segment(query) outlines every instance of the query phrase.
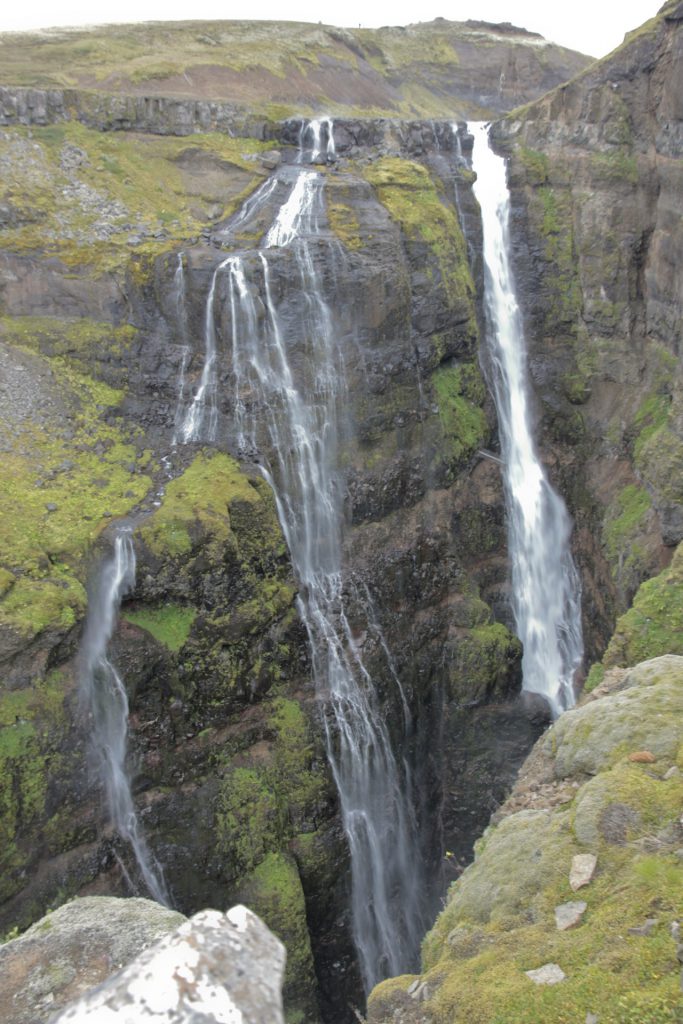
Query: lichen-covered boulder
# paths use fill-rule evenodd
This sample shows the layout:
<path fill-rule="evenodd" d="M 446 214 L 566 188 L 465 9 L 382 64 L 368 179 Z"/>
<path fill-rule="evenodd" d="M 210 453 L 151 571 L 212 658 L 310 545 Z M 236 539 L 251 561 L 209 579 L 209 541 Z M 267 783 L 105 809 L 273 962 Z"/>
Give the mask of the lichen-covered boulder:
<path fill-rule="evenodd" d="M 77 1024 L 82 1021 L 97 1024 L 115 1020 L 119 1024 L 142 1024 L 149 1022 L 173 1024 L 284 1024 L 280 989 L 285 959 L 285 949 L 255 914 L 242 906 L 235 906 L 226 915 L 212 909 L 200 912 L 93 991 L 55 1017 L 52 1024 Z"/>
<path fill-rule="evenodd" d="M 43 917 L 22 935 L 0 946 L 0 1019 L 6 1024 L 38 1024 L 127 964 L 147 948 L 186 920 L 184 916 L 149 900 L 136 898 L 95 897 L 77 898 Z"/>
<path fill-rule="evenodd" d="M 619 693 L 590 702 L 562 716 L 548 733 L 544 743 L 544 750 L 554 758 L 554 775 L 559 778 L 583 773 L 593 775 L 630 752 L 646 750 L 659 757 L 675 758 L 681 740 L 679 720 L 683 712 L 683 657 L 667 655 L 640 664 L 628 672 L 621 682 Z"/>

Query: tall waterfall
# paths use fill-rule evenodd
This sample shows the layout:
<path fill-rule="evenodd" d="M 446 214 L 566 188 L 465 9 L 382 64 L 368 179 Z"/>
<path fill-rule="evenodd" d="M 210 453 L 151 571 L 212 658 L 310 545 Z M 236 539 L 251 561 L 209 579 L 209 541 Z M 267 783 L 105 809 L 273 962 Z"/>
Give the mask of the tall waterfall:
<path fill-rule="evenodd" d="M 178 252 L 176 270 L 174 276 L 174 284 L 175 310 L 180 335 L 183 343 L 181 350 L 181 363 L 178 376 L 178 394 L 174 419 L 174 432 L 172 442 L 175 446 L 178 439 L 178 431 L 182 429 L 185 417 L 184 405 L 185 401 L 186 379 L 186 373 L 190 355 L 187 315 L 187 304 L 184 262 L 184 252 Z"/>
<path fill-rule="evenodd" d="M 280 520 L 300 585 L 298 608 L 308 633 L 316 688 L 321 704 L 327 753 L 339 794 L 343 824 L 350 847 L 352 884 L 352 925 L 366 991 L 386 976 L 402 973 L 416 965 L 420 939 L 425 929 L 420 900 L 422 883 L 416 822 L 410 800 L 410 781 L 404 765 L 393 754 L 388 730 L 371 678 L 353 636 L 345 609 L 342 555 L 343 489 L 338 453 L 347 390 L 341 345 L 326 297 L 320 261 L 339 258 L 339 244 L 320 233 L 324 222 L 324 175 L 302 169 L 258 252 L 231 256 L 224 263 L 229 342 L 235 385 L 235 425 L 242 454 L 259 454 L 259 468 L 273 489 Z M 279 305 L 278 268 L 287 265 L 288 293 L 296 309 L 296 317 L 288 320 Z"/>
<path fill-rule="evenodd" d="M 225 260 L 214 269 L 206 305 L 204 328 L 204 362 L 199 383 L 191 402 L 181 419 L 180 425 L 174 439 L 186 443 L 199 440 L 213 441 L 216 439 L 218 416 L 216 400 L 217 379 L 216 374 L 216 338 L 214 304 L 218 277 L 229 261 Z"/>
<path fill-rule="evenodd" d="M 125 764 L 127 741 L 128 699 L 123 681 L 107 655 L 107 649 L 115 628 L 121 601 L 134 585 L 136 564 L 131 529 L 123 526 L 115 537 L 113 556 L 102 566 L 96 589 L 89 602 L 87 620 L 80 655 L 80 680 L 81 694 L 92 714 L 91 742 L 104 788 L 111 821 L 121 837 L 131 845 L 141 873 L 150 895 L 158 902 L 168 906 L 170 902 L 162 871 L 148 847 L 137 817 Z"/>
<path fill-rule="evenodd" d="M 527 385 L 527 365 L 523 329 L 509 258 L 509 197 L 504 159 L 495 155 L 489 145 L 487 127 L 482 122 L 467 126 L 474 136 L 473 169 L 478 176 L 473 188 L 482 213 L 487 329 L 492 383 L 498 416 L 505 481 L 510 555 L 512 564 L 513 610 L 517 632 L 523 644 L 523 688 L 541 694 L 550 702 L 554 717 L 574 704 L 573 680 L 583 656 L 579 579 L 570 550 L 571 523 L 563 501 L 552 488 L 539 459 L 533 442 Z"/>

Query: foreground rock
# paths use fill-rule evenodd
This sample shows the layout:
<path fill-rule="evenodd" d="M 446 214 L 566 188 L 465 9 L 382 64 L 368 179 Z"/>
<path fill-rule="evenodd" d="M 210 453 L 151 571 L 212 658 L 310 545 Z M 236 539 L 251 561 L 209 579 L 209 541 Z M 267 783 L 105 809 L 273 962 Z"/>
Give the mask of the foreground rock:
<path fill-rule="evenodd" d="M 583 1021 L 591 1014 L 613 1022 L 615 992 L 624 1015 L 640 1021 L 658 1019 L 659 1009 L 680 1005 L 680 969 L 676 958 L 683 866 L 681 859 L 683 786 L 680 773 L 670 771 L 683 757 L 683 657 L 666 656 L 643 663 L 623 674 L 617 690 L 565 713 L 536 745 L 524 769 L 521 788 L 548 787 L 547 804 L 521 806 L 516 791 L 477 845 L 475 861 L 451 888 L 447 905 L 423 944 L 423 973 L 419 980 L 428 994 L 419 1011 L 436 1024 L 483 1024 L 504 1019 L 507 1024 L 529 1024 L 531 999 L 542 999 L 542 1019 L 549 1024 L 568 1019 Z M 409 1022 L 415 1019 L 409 990 L 414 975 L 381 983 L 370 996 L 368 1017 L 372 1022 Z M 570 869 L 577 860 L 597 870 L 582 902 L 571 900 Z M 633 762 L 628 755 L 635 749 L 650 749 L 657 743 L 657 762 Z M 551 782 L 566 784 L 564 803 L 556 804 Z M 538 993 L 530 997 L 540 964 L 545 966 Z M 636 747 L 631 732 L 648 739 Z M 566 975 L 562 980 L 550 964 L 558 964 Z"/>
<path fill-rule="evenodd" d="M 559 931 L 563 931 L 573 927 L 579 923 L 587 908 L 587 903 L 583 901 L 571 901 L 555 907 L 555 914 L 556 926 Z"/>
<path fill-rule="evenodd" d="M 87 897 L 74 900 L 42 918 L 21 936 L 0 946 L 0 1019 L 6 1024 L 38 1024 L 107 978 L 185 921 L 184 916 L 145 899 L 119 899 L 111 897 Z"/>
<path fill-rule="evenodd" d="M 236 906 L 226 914 L 211 910 L 200 912 L 99 987 L 53 1019 L 53 1024 L 84 1021 L 95 1023 L 115 1018 L 121 1024 L 140 1024 L 147 1021 L 180 1024 L 234 1024 L 283 1024 L 281 989 L 285 958 L 284 947 L 255 915 L 243 906 Z"/>

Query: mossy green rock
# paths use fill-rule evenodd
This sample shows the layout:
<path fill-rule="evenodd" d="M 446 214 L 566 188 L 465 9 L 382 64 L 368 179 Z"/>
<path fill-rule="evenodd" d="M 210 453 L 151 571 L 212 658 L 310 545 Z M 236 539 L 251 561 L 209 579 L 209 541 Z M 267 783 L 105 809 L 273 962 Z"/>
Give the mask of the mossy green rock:
<path fill-rule="evenodd" d="M 658 575 L 642 584 L 636 594 L 631 608 L 619 618 L 603 659 L 604 667 L 625 666 L 643 659 L 652 658 L 668 653 L 683 655 L 683 544 L 677 548 L 670 566 Z"/>
<path fill-rule="evenodd" d="M 285 945 L 287 957 L 283 991 L 287 1024 L 302 1024 L 319 1020 L 315 992 L 316 986 L 312 952 L 306 919 L 306 909 L 303 890 L 296 864 L 290 855 L 282 853 L 270 853 L 241 884 L 238 891 L 238 898 L 256 912 Z"/>
<path fill-rule="evenodd" d="M 595 700 L 565 714 L 554 725 L 542 741 L 544 750 L 553 757 L 556 778 L 594 774 L 614 764 L 629 752 L 647 750 L 657 757 L 675 759 L 681 739 L 681 722 L 683 718 L 683 657 L 669 655 L 643 663 L 630 670 L 624 679 L 620 692 Z"/>
<path fill-rule="evenodd" d="M 432 966 L 438 958 L 435 954 L 441 943 L 456 925 L 489 923 L 498 927 L 512 927 L 537 918 L 542 913 L 537 901 L 544 887 L 558 884 L 565 873 L 574 849 L 568 818 L 564 816 L 558 818 L 543 810 L 526 810 L 510 816 L 498 825 L 486 831 L 475 847 L 476 859 L 460 883 L 456 883 L 451 890 L 448 905 L 438 920 L 436 927 L 427 937 L 423 950 L 425 966 Z"/>

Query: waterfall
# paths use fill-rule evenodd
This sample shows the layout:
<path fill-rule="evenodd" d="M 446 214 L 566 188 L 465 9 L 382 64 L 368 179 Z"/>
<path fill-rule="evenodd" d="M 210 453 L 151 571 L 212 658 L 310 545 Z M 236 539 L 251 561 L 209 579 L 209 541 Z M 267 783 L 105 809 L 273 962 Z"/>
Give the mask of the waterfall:
<path fill-rule="evenodd" d="M 517 632 L 523 644 L 523 688 L 543 695 L 549 701 L 554 717 L 574 704 L 573 681 L 583 657 L 579 579 L 570 550 L 571 523 L 563 501 L 551 487 L 534 446 L 526 381 L 527 369 L 523 328 L 509 260 L 509 197 L 504 159 L 495 155 L 489 145 L 487 127 L 482 122 L 467 126 L 474 136 L 473 169 L 478 175 L 473 190 L 481 208 L 485 273 L 485 305 L 492 386 L 497 409 L 504 469 L 510 555 L 512 566 L 513 610 Z"/>
<path fill-rule="evenodd" d="M 104 788 L 111 821 L 122 839 L 130 843 L 142 876 L 150 894 L 157 902 L 170 906 L 170 900 L 161 869 L 147 845 L 137 817 L 125 764 L 127 741 L 128 699 L 123 681 L 107 655 L 107 649 L 115 628 L 121 601 L 135 584 L 135 556 L 130 527 L 123 527 L 116 533 L 113 555 L 102 567 L 95 590 L 89 602 L 87 619 L 81 648 L 79 669 L 81 694 L 92 715 L 91 742 Z"/>
<path fill-rule="evenodd" d="M 342 548 L 344 487 L 338 467 L 338 451 L 347 396 L 342 350 L 320 271 L 320 252 L 328 258 L 338 256 L 339 244 L 320 233 L 324 220 L 324 175 L 301 170 L 258 253 L 231 256 L 224 262 L 232 364 L 235 386 L 235 428 L 242 455 L 258 453 L 259 468 L 273 490 L 282 527 L 299 583 L 298 608 L 308 634 L 316 688 L 320 701 L 327 754 L 340 799 L 342 820 L 351 853 L 352 927 L 366 991 L 383 978 L 417 966 L 419 942 L 427 924 L 421 909 L 422 881 L 416 821 L 410 798 L 411 782 L 405 766 L 394 757 L 385 716 L 347 618 Z M 277 267 L 287 262 L 297 317 L 288 320 L 278 306 Z M 389 676 L 399 680 L 389 657 Z M 405 706 L 405 723 L 411 719 Z"/>
<path fill-rule="evenodd" d="M 174 419 L 174 432 L 172 440 L 173 445 L 177 444 L 178 434 L 183 424 L 186 381 L 186 373 L 190 355 L 190 347 L 188 337 L 185 275 L 184 266 L 184 252 L 178 252 L 177 262 L 173 285 L 176 317 L 179 331 L 183 342 L 181 352 L 181 364 L 178 376 L 178 394 Z"/>
<path fill-rule="evenodd" d="M 177 434 L 177 439 L 185 443 L 201 440 L 216 441 L 218 415 L 216 399 L 217 382 L 216 377 L 216 338 L 214 304 L 217 281 L 221 272 L 227 265 L 230 260 L 226 259 L 217 266 L 213 273 L 206 304 L 204 330 L 204 363 L 199 383 L 189 407 L 182 418 Z"/>
<path fill-rule="evenodd" d="M 306 151 L 311 151 L 307 163 L 320 163 L 324 148 L 326 162 L 333 162 L 336 158 L 336 150 L 334 138 L 333 118 L 327 117 L 320 119 L 314 119 L 307 122 L 302 120 L 299 136 L 299 148 L 298 163 L 304 163 Z"/>

